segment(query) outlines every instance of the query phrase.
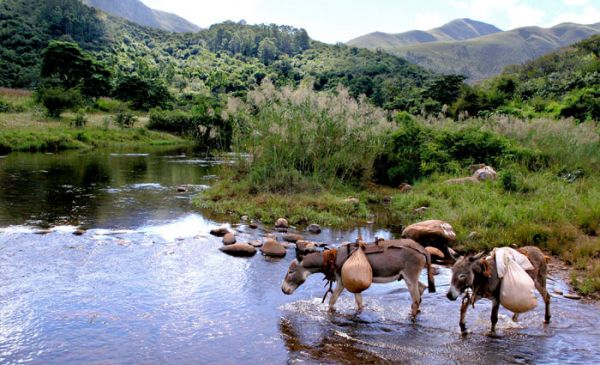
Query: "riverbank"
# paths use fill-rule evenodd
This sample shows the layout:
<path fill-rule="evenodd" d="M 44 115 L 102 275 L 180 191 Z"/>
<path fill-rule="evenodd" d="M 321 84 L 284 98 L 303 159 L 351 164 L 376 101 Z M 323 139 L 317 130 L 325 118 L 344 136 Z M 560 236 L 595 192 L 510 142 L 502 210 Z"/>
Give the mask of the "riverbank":
<path fill-rule="evenodd" d="M 85 116 L 87 123 L 82 127 L 73 126 L 74 115 L 67 114 L 61 119 L 46 118 L 41 112 L 31 111 L 17 113 L 0 113 L 0 153 L 7 153 L 17 151 L 42 152 L 57 152 L 63 150 L 93 148 L 113 146 L 133 146 L 150 145 L 154 146 L 167 145 L 180 145 L 193 144 L 190 140 L 166 133 L 151 131 L 144 127 L 148 119 L 140 116 L 133 128 L 120 128 L 112 122 L 110 113 L 92 113 Z"/>
<path fill-rule="evenodd" d="M 570 282 L 581 294 L 590 295 L 600 292 L 600 192 L 600 180 L 597 176 L 583 177 L 573 180 L 547 172 L 515 172 L 513 186 L 506 186 L 505 180 L 465 184 L 449 184 L 445 181 L 455 176 L 437 175 L 419 182 L 409 192 L 372 185 L 362 190 L 357 188 L 344 188 L 292 194 L 252 193 L 245 184 L 226 177 L 195 198 L 195 206 L 229 216 L 232 221 L 244 216 L 270 224 L 280 217 L 285 217 L 294 225 L 320 224 L 332 227 L 348 227 L 376 223 L 392 229 L 428 219 L 441 219 L 451 223 L 458 235 L 454 248 L 461 253 L 483 250 L 515 244 L 519 246 L 534 245 L 559 258 L 571 268 Z"/>

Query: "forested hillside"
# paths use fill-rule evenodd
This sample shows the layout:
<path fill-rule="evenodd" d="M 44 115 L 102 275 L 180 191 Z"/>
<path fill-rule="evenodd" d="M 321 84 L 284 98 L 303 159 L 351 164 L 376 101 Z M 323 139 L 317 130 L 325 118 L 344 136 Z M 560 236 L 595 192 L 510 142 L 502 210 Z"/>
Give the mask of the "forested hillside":
<path fill-rule="evenodd" d="M 74 41 L 84 49 L 92 52 L 97 59 L 105 63 L 115 77 L 134 72 L 140 75 L 161 79 L 174 89 L 182 91 L 210 91 L 214 93 L 243 93 L 259 84 L 264 78 L 270 78 L 278 85 L 297 85 L 304 81 L 314 83 L 316 90 L 335 89 L 339 83 L 349 88 L 353 96 L 364 94 L 378 105 L 390 108 L 412 107 L 416 113 L 426 87 L 436 84 L 436 76 L 395 56 L 381 52 L 356 49 L 341 45 L 330 46 L 311 40 L 305 30 L 275 25 L 250 25 L 230 22 L 218 24 L 194 34 L 179 34 L 143 27 L 85 6 L 75 0 L 17 0 L 9 2 L 3 1 L 0 6 L 0 86 L 8 87 L 35 88 L 39 82 L 39 69 L 42 51 L 52 39 Z"/>

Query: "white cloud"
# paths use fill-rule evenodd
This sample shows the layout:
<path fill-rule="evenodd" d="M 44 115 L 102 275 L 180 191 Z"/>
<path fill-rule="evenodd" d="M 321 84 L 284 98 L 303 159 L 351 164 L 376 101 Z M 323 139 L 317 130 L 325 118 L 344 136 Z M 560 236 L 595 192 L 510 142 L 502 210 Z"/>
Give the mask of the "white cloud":
<path fill-rule="evenodd" d="M 563 0 L 564 4 L 568 6 L 576 6 L 585 5 L 589 3 L 589 0 Z"/>
<path fill-rule="evenodd" d="M 509 22 L 509 28 L 512 29 L 519 27 L 528 26 L 539 24 L 543 20 L 546 15 L 544 11 L 537 9 L 525 4 L 517 4 L 507 9 L 507 14 Z"/>
<path fill-rule="evenodd" d="M 413 23 L 414 29 L 423 30 L 428 30 L 442 25 L 442 19 L 439 14 L 429 13 L 421 13 L 416 15 Z"/>
<path fill-rule="evenodd" d="M 565 13 L 560 15 L 553 19 L 549 26 L 551 26 L 566 22 L 570 22 L 582 24 L 592 24 L 600 22 L 600 11 L 592 5 L 589 5 L 582 9 L 580 13 Z"/>

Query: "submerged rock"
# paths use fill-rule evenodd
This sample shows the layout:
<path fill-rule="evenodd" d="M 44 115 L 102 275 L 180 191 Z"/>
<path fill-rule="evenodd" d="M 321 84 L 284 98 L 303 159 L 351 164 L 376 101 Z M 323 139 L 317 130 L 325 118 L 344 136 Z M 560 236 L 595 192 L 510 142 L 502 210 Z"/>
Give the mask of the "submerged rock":
<path fill-rule="evenodd" d="M 254 241 L 250 241 L 249 244 L 254 247 L 258 247 L 257 248 L 262 246 L 264 244 L 259 240 L 252 240 Z"/>
<path fill-rule="evenodd" d="M 235 243 L 236 243 L 235 233 L 227 233 L 223 238 L 223 244 L 226 245 L 231 245 Z"/>
<path fill-rule="evenodd" d="M 229 233 L 230 233 L 229 229 L 225 227 L 218 227 L 220 228 L 215 228 L 210 231 L 210 234 L 218 237 L 222 237 Z"/>
<path fill-rule="evenodd" d="M 308 226 L 307 230 L 311 233 L 316 234 L 320 234 L 322 231 L 321 227 L 317 224 L 312 224 Z"/>
<path fill-rule="evenodd" d="M 280 258 L 285 256 L 287 252 L 285 247 L 281 244 L 276 241 L 268 238 L 260 249 L 263 255 L 270 257 L 276 257 Z"/>
<path fill-rule="evenodd" d="M 298 251 L 302 253 L 306 253 L 313 252 L 317 250 L 317 244 L 313 242 L 302 240 L 300 240 L 296 242 L 296 247 Z"/>
<path fill-rule="evenodd" d="M 257 252 L 256 248 L 251 245 L 247 243 L 235 243 L 235 244 L 223 246 L 219 248 L 219 250 L 231 256 L 238 257 L 250 257 L 254 256 Z"/>
<path fill-rule="evenodd" d="M 288 242 L 296 243 L 298 241 L 302 240 L 303 238 L 301 235 L 297 234 L 287 234 L 283 236 L 283 239 Z"/>
<path fill-rule="evenodd" d="M 257 229 L 258 227 L 259 226 L 255 223 L 253 222 L 249 224 L 249 227 L 252 229 Z"/>

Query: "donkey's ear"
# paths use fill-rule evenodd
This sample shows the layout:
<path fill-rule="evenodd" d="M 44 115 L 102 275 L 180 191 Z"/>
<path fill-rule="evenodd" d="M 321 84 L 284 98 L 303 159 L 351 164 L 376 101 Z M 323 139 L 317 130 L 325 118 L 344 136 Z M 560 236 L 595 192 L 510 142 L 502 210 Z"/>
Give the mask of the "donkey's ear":
<path fill-rule="evenodd" d="M 482 252 L 479 253 L 473 256 L 469 257 L 469 260 L 472 262 L 474 262 L 482 258 L 485 254 L 486 253 L 482 251 Z"/>

